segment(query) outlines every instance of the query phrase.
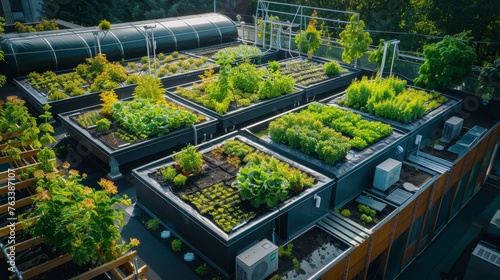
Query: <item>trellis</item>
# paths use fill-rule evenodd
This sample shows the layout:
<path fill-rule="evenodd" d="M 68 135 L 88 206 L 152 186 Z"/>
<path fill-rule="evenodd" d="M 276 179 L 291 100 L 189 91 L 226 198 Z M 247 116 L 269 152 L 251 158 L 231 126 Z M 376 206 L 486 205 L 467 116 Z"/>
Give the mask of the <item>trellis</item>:
<path fill-rule="evenodd" d="M 259 0 L 257 6 L 254 20 L 255 28 L 255 42 L 262 42 L 263 47 L 266 47 L 266 37 L 270 35 L 270 40 L 267 47 L 272 48 L 284 49 L 291 54 L 292 49 L 292 36 L 306 29 L 309 21 L 312 17 L 312 13 L 315 11 L 321 12 L 322 16 L 315 17 L 317 20 L 325 23 L 327 30 L 330 24 L 335 25 L 344 26 L 350 23 L 349 19 L 352 15 L 356 15 L 359 22 L 360 18 L 360 13 L 329 9 L 284 3 L 263 0 Z M 286 37 L 285 42 L 287 42 L 286 46 L 282 48 L 282 34 Z M 261 19 L 264 27 L 260 27 L 257 19 Z M 263 36 L 261 40 L 257 37 L 259 32 L 262 32 Z M 271 16 L 277 16 L 280 20 L 272 20 Z M 266 28 L 268 24 L 271 27 L 269 33 Z"/>

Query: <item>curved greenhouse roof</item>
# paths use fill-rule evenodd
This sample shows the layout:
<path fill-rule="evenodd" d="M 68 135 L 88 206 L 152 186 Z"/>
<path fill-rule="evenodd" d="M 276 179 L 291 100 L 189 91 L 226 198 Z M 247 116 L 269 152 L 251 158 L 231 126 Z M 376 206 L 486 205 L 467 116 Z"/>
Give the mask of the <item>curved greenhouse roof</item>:
<path fill-rule="evenodd" d="M 2 72 L 11 77 L 23 76 L 33 71 L 41 71 L 50 70 L 55 71 L 73 68 L 87 59 L 96 55 L 100 46 L 101 52 L 105 54 L 110 61 L 117 61 L 141 57 L 147 55 L 146 38 L 149 38 L 149 45 L 152 46 L 153 36 L 156 43 L 156 53 L 165 53 L 220 44 L 235 41 L 237 37 L 237 29 L 235 23 L 224 15 L 212 13 L 170 18 L 127 23 L 113 24 L 109 31 L 101 31 L 96 27 L 89 27 L 34 33 L 8 34 L 3 36 L 0 43 L 5 56 Z M 100 38 L 98 45 L 96 38 Z"/>

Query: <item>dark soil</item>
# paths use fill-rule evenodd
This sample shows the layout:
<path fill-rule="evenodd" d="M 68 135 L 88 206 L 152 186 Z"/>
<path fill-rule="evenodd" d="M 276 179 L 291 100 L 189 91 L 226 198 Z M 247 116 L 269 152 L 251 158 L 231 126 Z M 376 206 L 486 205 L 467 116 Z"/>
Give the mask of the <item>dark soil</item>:
<path fill-rule="evenodd" d="M 239 168 L 230 164 L 224 159 L 217 159 L 212 153 L 208 152 L 202 155 L 205 162 L 200 173 L 190 175 L 187 180 L 185 185 L 181 187 L 174 186 L 172 182 L 166 181 L 159 172 L 150 173 L 149 176 L 157 181 L 163 186 L 168 186 L 174 194 L 181 196 L 184 194 L 188 194 L 203 190 L 203 189 L 223 181 L 228 187 L 234 179 Z"/>
<path fill-rule="evenodd" d="M 442 145 L 446 147 L 442 150 L 439 150 L 435 149 L 432 145 L 431 147 L 427 146 L 422 149 L 422 152 L 429 154 L 442 159 L 451 162 L 453 162 L 458 158 L 458 154 L 447 151 L 449 145 L 445 145 L 441 144 Z"/>
<path fill-rule="evenodd" d="M 280 256 L 279 261 L 277 274 L 285 278 L 296 278 L 301 275 L 309 275 L 319 268 L 335 258 L 342 252 L 347 249 L 346 245 L 340 242 L 330 234 L 317 227 L 313 227 L 290 242 L 293 246 L 291 253 L 291 256 Z M 297 271 L 294 266 L 293 262 L 293 258 L 296 258 L 300 264 L 300 269 Z M 286 249 L 288 244 L 282 247 Z"/>
<path fill-rule="evenodd" d="M 425 182 L 429 181 L 432 177 L 432 176 L 412 166 L 404 164 L 402 164 L 402 167 L 400 175 L 399 182 L 395 184 L 401 183 L 408 182 L 413 184 L 414 186 L 419 187 L 423 186 Z"/>

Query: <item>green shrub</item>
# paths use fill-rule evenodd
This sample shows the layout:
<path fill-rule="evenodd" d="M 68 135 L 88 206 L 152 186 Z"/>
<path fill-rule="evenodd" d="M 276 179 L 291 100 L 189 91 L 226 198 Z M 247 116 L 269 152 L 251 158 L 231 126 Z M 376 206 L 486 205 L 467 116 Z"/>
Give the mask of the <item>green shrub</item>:
<path fill-rule="evenodd" d="M 203 264 L 199 266 L 195 269 L 196 273 L 201 276 L 206 276 L 204 275 L 208 274 L 208 267 L 206 263 Z"/>
<path fill-rule="evenodd" d="M 96 127 L 97 131 L 102 132 L 107 131 L 109 130 L 111 125 L 111 121 L 106 118 L 100 118 L 96 123 Z"/>
<path fill-rule="evenodd" d="M 177 174 L 177 173 L 176 169 L 170 166 L 161 170 L 161 173 L 162 175 L 166 180 L 173 181 Z"/>
<path fill-rule="evenodd" d="M 291 242 L 284 247 L 285 246 L 279 246 L 278 249 L 278 256 L 281 258 L 289 258 L 291 256 L 293 247 L 294 246 Z"/>
<path fill-rule="evenodd" d="M 171 243 L 172 250 L 178 252 L 182 250 L 182 245 L 183 245 L 182 241 L 178 239 L 174 239 Z"/>
<path fill-rule="evenodd" d="M 349 209 L 345 209 L 341 210 L 340 214 L 345 217 L 350 217 L 351 215 L 351 213 Z"/>
<path fill-rule="evenodd" d="M 335 61 L 331 61 L 324 64 L 324 71 L 326 75 L 336 75 L 346 71 L 345 69 L 340 66 L 340 64 Z"/>
<path fill-rule="evenodd" d="M 177 174 L 173 179 L 173 183 L 177 186 L 184 186 L 187 180 L 187 177 L 182 174 Z"/>
<path fill-rule="evenodd" d="M 159 225 L 160 225 L 160 221 L 159 220 L 155 218 L 156 219 L 151 219 L 146 222 L 146 228 L 150 230 L 154 230 L 158 229 Z"/>

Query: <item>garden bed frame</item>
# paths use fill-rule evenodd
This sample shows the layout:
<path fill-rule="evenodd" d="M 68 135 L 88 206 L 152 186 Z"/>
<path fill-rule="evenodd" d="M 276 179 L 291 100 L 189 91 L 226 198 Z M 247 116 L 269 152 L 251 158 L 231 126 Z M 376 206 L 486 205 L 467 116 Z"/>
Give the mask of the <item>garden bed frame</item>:
<path fill-rule="evenodd" d="M 268 239 L 275 240 L 275 229 L 282 240 L 299 232 L 305 227 L 309 227 L 324 216 L 328 211 L 332 187 L 335 183 L 335 179 L 324 175 L 304 165 L 299 165 L 283 157 L 270 147 L 249 140 L 245 132 L 237 131 L 223 136 L 198 146 L 200 152 L 208 151 L 227 140 L 237 138 L 261 151 L 274 156 L 281 160 L 310 174 L 316 178 L 316 183 L 314 187 L 306 189 L 296 196 L 279 204 L 240 226 L 236 227 L 234 231 L 227 233 L 213 223 L 159 182 L 147 175 L 163 166 L 173 165 L 173 156 L 158 160 L 137 168 L 132 171 L 137 190 L 138 205 L 152 216 L 160 219 L 183 241 L 226 277 L 234 273 L 236 255 L 256 240 Z M 319 208 L 314 207 L 316 195 L 323 198 Z M 277 219 L 281 222 L 277 229 L 276 223 Z"/>
<path fill-rule="evenodd" d="M 200 140 L 210 139 L 217 130 L 217 120 L 205 115 L 206 120 L 198 124 L 195 124 L 191 127 L 186 127 L 175 130 L 167 134 L 128 145 L 115 150 L 110 147 L 83 128 L 70 117 L 80 114 L 85 111 L 96 110 L 101 106 L 93 106 L 82 109 L 59 114 L 59 118 L 65 131 L 82 144 L 93 154 L 103 161 L 108 163 L 110 167 L 110 171 L 107 176 L 110 179 L 115 180 L 123 177 L 118 167 L 122 164 L 128 163 L 157 153 L 166 150 L 179 146 L 187 142 L 192 142 L 196 143 Z M 187 106 L 178 103 L 171 99 L 167 98 L 168 102 L 173 102 L 194 112 L 199 113 L 198 111 Z"/>

